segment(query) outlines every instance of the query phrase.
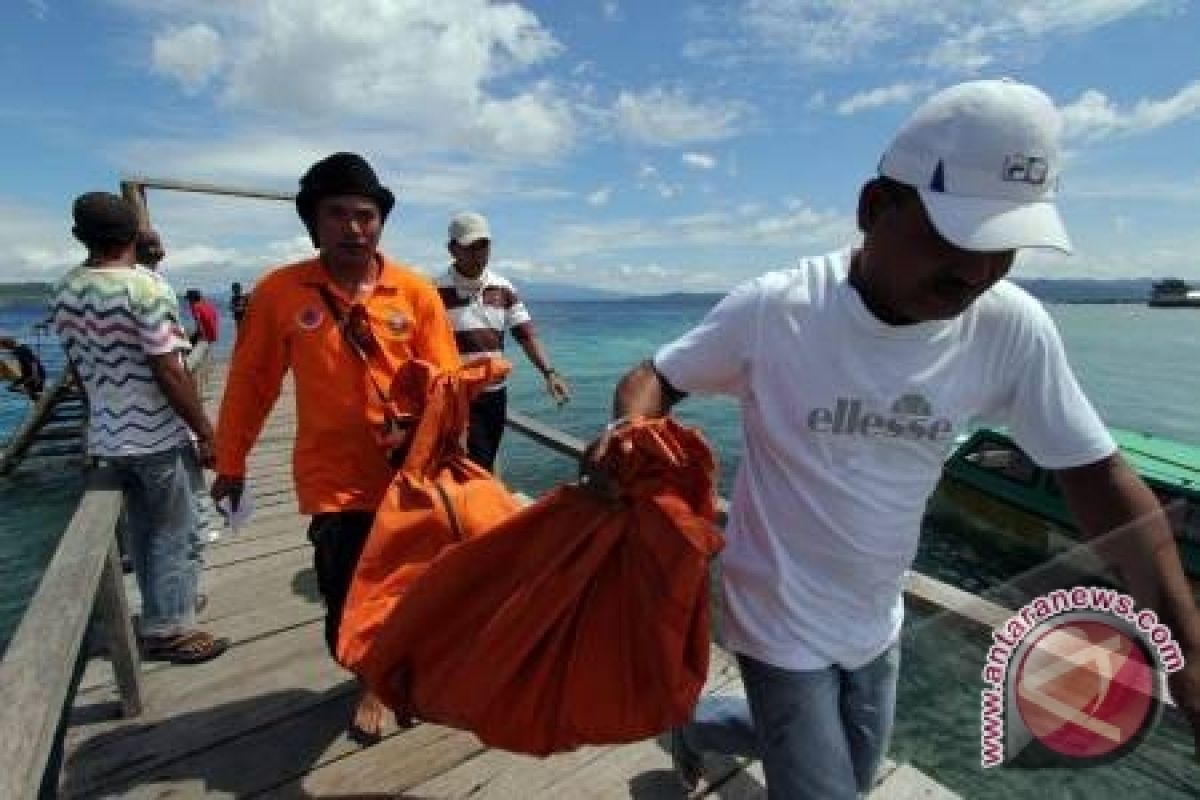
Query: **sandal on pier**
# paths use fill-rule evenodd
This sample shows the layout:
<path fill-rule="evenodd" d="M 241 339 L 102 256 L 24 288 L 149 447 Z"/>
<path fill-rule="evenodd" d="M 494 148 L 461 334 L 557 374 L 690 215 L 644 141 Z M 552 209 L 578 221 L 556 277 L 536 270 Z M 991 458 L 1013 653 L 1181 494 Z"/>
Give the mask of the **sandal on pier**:
<path fill-rule="evenodd" d="M 163 661 L 178 664 L 196 664 L 208 661 L 219 656 L 228 649 L 229 640 L 225 638 L 216 638 L 204 631 L 194 630 L 171 636 L 161 637 L 146 637 L 141 640 L 143 659 L 150 661 Z"/>

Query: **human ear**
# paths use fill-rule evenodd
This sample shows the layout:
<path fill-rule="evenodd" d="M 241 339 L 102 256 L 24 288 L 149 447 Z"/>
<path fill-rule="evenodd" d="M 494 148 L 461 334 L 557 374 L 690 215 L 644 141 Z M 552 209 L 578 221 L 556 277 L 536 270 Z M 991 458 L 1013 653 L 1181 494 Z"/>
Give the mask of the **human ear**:
<path fill-rule="evenodd" d="M 874 179 L 864 184 L 860 191 L 857 210 L 857 223 L 861 232 L 865 234 L 870 233 L 873 227 L 888 209 L 893 207 L 897 204 L 895 198 L 885 188 L 878 179 Z"/>

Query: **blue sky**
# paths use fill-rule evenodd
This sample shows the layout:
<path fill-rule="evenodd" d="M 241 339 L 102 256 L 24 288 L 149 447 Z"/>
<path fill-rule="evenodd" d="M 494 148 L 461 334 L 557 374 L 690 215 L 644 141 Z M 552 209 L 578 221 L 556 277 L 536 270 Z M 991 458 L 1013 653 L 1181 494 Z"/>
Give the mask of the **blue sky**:
<path fill-rule="evenodd" d="M 936 89 L 967 78 L 1010 76 L 1042 86 L 1064 110 L 1068 158 L 1060 203 L 1077 250 L 1072 258 L 1030 254 L 1015 273 L 1027 277 L 1200 276 L 1200 8 L 1186 0 L 881 0 L 862 2 L 835 0 L 543 0 L 518 4 L 455 0 L 10 0 L 0 8 L 0 148 L 0 280 L 53 279 L 82 256 L 69 234 L 69 203 L 80 191 L 115 188 L 130 173 L 291 191 L 308 163 L 339 149 L 366 154 L 400 198 L 383 240 L 390 255 L 430 272 L 445 266 L 445 222 L 458 209 L 479 209 L 493 220 L 494 264 L 513 278 L 645 291 L 724 290 L 747 277 L 852 243 L 855 196 L 896 128 L 921 100 Z M 167 275 L 179 285 L 220 286 L 310 252 L 301 227 L 288 204 L 152 192 L 149 208 L 168 248 Z"/>

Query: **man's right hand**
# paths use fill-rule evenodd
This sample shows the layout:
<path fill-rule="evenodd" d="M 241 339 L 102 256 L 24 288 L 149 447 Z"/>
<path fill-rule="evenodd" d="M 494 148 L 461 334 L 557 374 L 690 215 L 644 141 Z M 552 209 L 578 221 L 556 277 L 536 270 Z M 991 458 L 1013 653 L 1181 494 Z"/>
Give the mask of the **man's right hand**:
<path fill-rule="evenodd" d="M 610 471 L 604 462 L 612 447 L 617 446 L 618 439 L 614 433 L 629 421 L 625 418 L 611 422 L 598 437 L 585 448 L 579 463 L 579 485 L 608 500 L 618 499 L 619 493 Z M 627 440 L 619 443 L 628 448 L 632 446 Z"/>
<path fill-rule="evenodd" d="M 210 495 L 219 510 L 221 502 L 224 498 L 229 497 L 229 505 L 230 511 L 237 511 L 240 505 L 245 486 L 245 478 L 225 475 L 217 475 L 210 489 Z"/>

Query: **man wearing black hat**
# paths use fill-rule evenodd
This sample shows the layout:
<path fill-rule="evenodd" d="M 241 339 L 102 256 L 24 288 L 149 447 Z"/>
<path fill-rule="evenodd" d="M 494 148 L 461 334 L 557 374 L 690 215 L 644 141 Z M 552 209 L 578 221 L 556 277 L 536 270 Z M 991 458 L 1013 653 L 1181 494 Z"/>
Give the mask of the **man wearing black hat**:
<path fill-rule="evenodd" d="M 217 478 L 212 488 L 213 499 L 237 503 L 245 489 L 246 459 L 278 395 L 285 373 L 293 373 L 298 418 L 293 468 L 300 511 L 313 517 L 308 534 L 314 546 L 315 569 L 327 611 L 325 631 L 328 646 L 336 659 L 338 628 L 354 570 L 379 505 L 394 473 L 389 448 L 395 441 L 386 399 L 396 372 L 414 357 L 447 369 L 459 365 L 455 341 L 430 280 L 386 258 L 377 247 L 395 198 L 358 154 L 336 153 L 314 164 L 302 177 L 295 205 L 319 255 L 275 270 L 259 281 L 240 329 L 217 426 Z M 382 728 L 383 706 L 365 691 L 351 724 L 351 734 L 364 741 L 377 740 Z"/>
<path fill-rule="evenodd" d="M 68 274 L 58 287 L 52 317 L 69 359 L 82 380 L 89 403 L 88 452 L 102 460 L 122 478 L 128 518 L 129 543 L 142 602 L 139 631 L 144 658 L 190 664 L 209 660 L 224 652 L 229 643 L 191 627 L 196 602 L 197 566 L 191 555 L 197 527 L 191 491 L 198 464 L 212 464 L 212 428 L 179 352 L 189 350 L 174 296 L 162 281 L 135 266 L 136 215 L 132 207 L 117 195 L 95 192 L 82 195 L 74 202 L 74 235 L 88 250 L 87 260 Z"/>

